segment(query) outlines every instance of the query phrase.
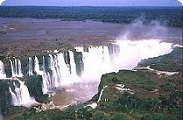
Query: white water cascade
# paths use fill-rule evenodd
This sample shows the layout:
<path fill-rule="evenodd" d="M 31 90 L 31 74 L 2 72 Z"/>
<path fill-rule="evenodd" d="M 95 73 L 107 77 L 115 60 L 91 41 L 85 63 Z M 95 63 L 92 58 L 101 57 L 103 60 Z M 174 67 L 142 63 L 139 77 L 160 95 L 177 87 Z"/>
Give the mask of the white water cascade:
<path fill-rule="evenodd" d="M 76 75 L 76 65 L 74 61 L 74 55 L 72 51 L 69 51 L 70 59 L 71 71 L 71 75 L 74 76 Z"/>
<path fill-rule="evenodd" d="M 119 40 L 115 41 L 108 46 L 84 46 L 75 47 L 75 50 L 71 51 L 67 51 L 67 54 L 63 53 L 54 53 L 46 56 L 42 56 L 42 58 L 36 56 L 28 58 L 27 67 L 28 65 L 27 71 L 28 75 L 34 75 L 35 73 L 42 76 L 42 90 L 44 94 L 49 93 L 54 93 L 56 88 L 66 85 L 66 86 L 75 83 L 83 83 L 89 84 L 93 82 L 99 84 L 101 75 L 110 72 L 116 72 L 121 69 L 126 69 L 130 70 L 137 66 L 137 65 L 142 59 L 146 59 L 152 57 L 157 57 L 157 56 L 169 53 L 173 50 L 173 44 L 171 43 L 161 42 L 160 40 L 156 40 L 152 39 L 152 40 L 133 41 L 127 40 Z M 18 80 L 20 86 L 14 83 L 14 88 L 9 87 L 9 90 L 12 96 L 12 104 L 16 106 L 20 106 L 21 105 L 26 106 L 36 102 L 34 99 L 30 97 L 29 92 L 27 88 L 22 81 Z M 21 61 L 15 58 L 10 60 L 12 75 L 12 79 L 16 79 L 14 77 L 23 77 L 22 70 Z M 4 70 L 4 66 L 2 61 L 0 61 L 0 79 L 7 78 Z M 84 96 L 85 98 L 89 96 L 93 96 L 95 94 L 86 92 L 88 96 Z M 97 92 L 97 86 L 96 89 Z"/>
<path fill-rule="evenodd" d="M 146 59 L 152 57 L 157 57 L 157 56 L 169 53 L 172 51 L 172 44 L 170 43 L 162 42 L 158 40 L 150 40 L 136 41 L 122 40 L 118 40 L 118 41 L 113 43 L 113 44 L 110 48 L 106 46 L 88 47 L 88 51 L 84 51 L 84 47 L 76 47 L 76 51 L 83 53 L 84 70 L 81 77 L 83 79 L 87 82 L 87 80 L 91 81 L 92 80 L 99 80 L 102 74 L 104 74 L 110 72 L 116 72 L 120 70 L 121 69 L 126 69 L 130 70 L 137 66 L 137 65 L 142 59 Z"/>
<path fill-rule="evenodd" d="M 115 44 L 119 45 L 120 51 L 118 56 L 116 60 L 113 62 L 112 66 L 112 71 L 118 72 L 117 71 L 120 69 L 128 69 L 128 70 L 132 69 L 137 66 L 139 62 L 143 59 L 147 59 L 150 58 L 155 57 L 169 53 L 173 50 L 173 44 L 171 43 L 162 42 L 159 40 L 153 39 L 151 40 L 146 40 L 136 41 L 122 40 L 118 40 Z"/>
<path fill-rule="evenodd" d="M 29 64 L 28 62 L 28 69 L 29 67 L 28 74 L 29 75 L 33 75 L 33 69 L 32 64 L 33 66 L 32 62 L 33 64 L 32 59 L 30 56 L 28 59 Z"/>
<path fill-rule="evenodd" d="M 36 103 L 35 99 L 31 97 L 30 96 L 27 86 L 23 82 L 16 78 L 14 77 L 23 77 L 21 65 L 21 61 L 19 59 L 13 58 L 14 59 L 10 59 L 11 70 L 12 74 L 12 78 L 7 78 L 4 70 L 4 66 L 2 61 L 0 61 L 0 79 L 8 80 L 12 80 L 14 81 L 13 84 L 14 88 L 9 86 L 9 91 L 12 97 L 12 105 L 17 106 L 22 106 L 29 107 Z M 21 85 L 18 85 L 16 84 L 17 82 L 15 83 L 15 81 L 19 81 L 18 82 Z"/>
<path fill-rule="evenodd" d="M 70 74 L 70 72 L 69 65 L 68 67 L 64 60 L 64 54 L 63 53 L 59 53 L 57 56 L 58 62 L 58 67 L 59 65 L 58 70 L 58 72 L 60 72 L 61 79 L 60 84 L 61 85 L 72 83 L 75 81 L 73 80 L 74 78 L 73 79 L 71 74 L 73 73 Z M 72 65 L 71 66 L 72 68 Z"/>
<path fill-rule="evenodd" d="M 46 93 L 53 89 L 61 86 L 62 85 L 67 85 L 78 81 L 78 76 L 76 74 L 76 68 L 74 60 L 74 56 L 73 52 L 70 51 L 69 54 L 71 62 L 70 63 L 70 67 L 65 63 L 64 59 L 64 55 L 63 53 L 59 53 L 55 55 L 49 55 L 49 65 L 48 65 L 51 72 L 44 70 L 46 68 L 45 63 L 45 59 L 43 56 L 43 71 L 38 73 L 41 75 L 42 75 L 43 81 L 43 89 L 42 87 L 43 93 Z"/>
<path fill-rule="evenodd" d="M 34 98 L 30 97 L 30 95 L 28 89 L 26 85 L 23 84 L 25 83 L 17 79 L 16 80 L 20 83 L 20 87 L 18 87 L 15 83 L 15 82 L 13 83 L 15 88 L 13 93 L 12 87 L 11 89 L 9 86 L 9 90 L 11 94 L 12 98 L 12 104 L 15 106 L 22 106 L 20 105 L 24 106 L 29 107 L 36 103 Z"/>
<path fill-rule="evenodd" d="M 110 56 L 107 46 L 101 46 L 97 47 L 92 47 L 88 48 L 88 51 L 83 51 L 84 47 L 83 49 L 79 48 L 78 49 L 83 54 L 84 70 L 82 75 L 83 79 L 90 80 L 96 80 L 100 79 L 100 76 L 105 73 L 109 72 L 111 68 L 110 65 L 111 63 Z M 77 49 L 75 50 L 77 51 Z"/>
<path fill-rule="evenodd" d="M 12 77 L 21 77 L 24 75 L 22 74 L 21 61 L 18 59 L 14 58 L 13 60 L 10 59 L 11 68 L 12 72 Z"/>
<path fill-rule="evenodd" d="M 6 76 L 4 66 L 3 62 L 0 60 L 0 79 L 6 78 Z"/>
<path fill-rule="evenodd" d="M 105 88 L 109 87 L 107 85 L 103 87 L 99 95 L 99 97 L 97 101 L 98 104 L 101 100 L 102 95 L 104 90 L 105 90 Z"/>
<path fill-rule="evenodd" d="M 50 54 L 48 58 L 49 58 L 48 66 L 49 70 L 49 71 L 46 70 L 45 61 L 44 55 L 43 57 L 43 61 L 39 61 L 37 57 L 35 55 L 35 59 L 34 70 L 37 74 L 42 75 L 43 81 L 43 86 L 42 88 L 44 93 L 48 92 L 54 88 L 56 88 L 60 86 L 72 84 L 72 83 L 83 82 L 97 81 L 99 82 L 101 75 L 110 72 L 116 72 L 121 69 L 132 69 L 137 66 L 137 65 L 142 59 L 146 59 L 152 57 L 156 57 L 160 55 L 166 54 L 172 51 L 172 45 L 171 43 L 161 42 L 162 41 L 152 39 L 152 40 L 133 41 L 127 40 L 118 40 L 113 43 L 109 46 L 88 46 L 86 51 L 86 46 L 84 47 L 75 47 L 75 52 L 71 51 L 68 51 L 68 54 L 66 54 L 69 59 L 70 60 L 66 60 L 66 58 L 64 58 L 64 53 Z M 80 62 L 77 63 L 74 58 L 77 57 L 76 53 L 80 53 L 81 55 Z M 80 63 L 81 64 L 83 64 L 83 68 L 78 69 L 81 70 L 81 76 L 77 75 L 77 67 L 81 67 Z M 29 68 L 30 72 L 33 68 Z M 42 66 L 38 63 L 43 63 Z M 40 68 L 44 68 L 41 71 Z M 31 67 L 33 66 L 28 65 Z"/>
<path fill-rule="evenodd" d="M 50 83 L 51 81 L 50 88 L 53 87 L 59 87 L 60 85 L 60 81 L 61 77 L 60 72 L 58 69 L 59 69 L 58 60 L 58 59 L 57 55 L 49 55 L 50 57 L 50 68 L 52 72 L 52 78 L 51 76 L 52 81 L 51 79 Z"/>
<path fill-rule="evenodd" d="M 42 71 L 40 71 L 39 61 L 37 57 L 38 56 L 35 56 L 34 63 L 35 63 L 34 68 L 34 70 L 36 73 L 41 75 L 42 73 Z"/>
<path fill-rule="evenodd" d="M 43 79 L 42 83 L 43 81 L 42 86 L 42 90 L 44 94 L 48 92 L 48 85 L 49 83 L 47 82 L 51 80 L 49 79 L 51 79 L 49 74 L 45 71 L 45 58 L 43 55 L 43 70 L 42 79 Z"/>

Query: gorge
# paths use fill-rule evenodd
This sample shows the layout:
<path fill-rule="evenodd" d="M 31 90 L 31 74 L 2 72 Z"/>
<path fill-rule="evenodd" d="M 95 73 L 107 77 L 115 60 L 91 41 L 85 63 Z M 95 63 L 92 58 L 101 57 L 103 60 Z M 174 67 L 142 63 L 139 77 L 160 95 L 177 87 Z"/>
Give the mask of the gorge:
<path fill-rule="evenodd" d="M 24 57 L 5 57 L 0 60 L 0 75 L 1 81 L 5 82 L 8 86 L 5 92 L 12 96 L 6 96 L 11 98 L 11 104 L 15 106 L 30 106 L 36 103 L 34 96 L 30 96 L 30 92 L 24 82 L 26 82 L 25 77 L 31 76 L 35 76 L 40 75 L 42 80 L 41 81 L 41 89 L 44 94 L 54 95 L 58 89 L 71 84 L 83 83 L 90 84 L 90 82 L 94 82 L 98 86 L 100 79 L 101 75 L 110 72 L 116 72 L 121 69 L 126 69 L 130 70 L 137 66 L 137 65 L 142 59 L 146 59 L 152 57 L 156 57 L 165 54 L 170 53 L 175 45 L 172 43 L 167 43 L 159 40 L 153 39 L 151 40 L 134 41 L 126 40 L 122 41 L 118 40 L 105 46 L 77 46 L 72 50 L 61 52 L 56 50 L 52 53 L 50 53 L 40 56 L 39 55 Z M 78 101 L 82 102 L 89 100 L 94 95 L 97 93 L 97 87 L 93 89 L 93 93 L 86 96 L 83 96 L 77 101 L 75 101 L 76 104 Z"/>

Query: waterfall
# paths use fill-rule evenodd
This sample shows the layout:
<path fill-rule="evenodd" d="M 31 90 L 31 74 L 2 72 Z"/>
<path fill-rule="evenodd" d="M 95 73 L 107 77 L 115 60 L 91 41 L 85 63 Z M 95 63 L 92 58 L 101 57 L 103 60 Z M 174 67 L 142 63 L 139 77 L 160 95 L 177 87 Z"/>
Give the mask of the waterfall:
<path fill-rule="evenodd" d="M 43 71 L 42 78 L 43 82 L 42 80 L 42 88 L 43 94 L 45 94 L 49 91 L 48 90 L 49 81 L 52 81 L 50 79 L 50 75 L 45 71 Z"/>
<path fill-rule="evenodd" d="M 32 59 L 33 58 L 29 57 L 29 75 L 32 75 L 33 73 L 32 65 L 34 65 L 34 72 L 38 73 L 37 74 L 42 76 L 42 90 L 43 94 L 45 94 L 50 90 L 48 89 L 51 81 L 50 74 L 46 71 L 45 58 L 43 55 L 43 67 L 42 65 L 43 70 L 41 72 L 40 68 L 39 61 L 37 57 L 38 56 L 34 56 L 34 64 L 32 63 Z"/>
<path fill-rule="evenodd" d="M 74 61 L 74 55 L 72 51 L 69 51 L 70 61 L 71 72 L 71 76 L 74 78 L 76 75 L 76 65 Z"/>
<path fill-rule="evenodd" d="M 22 61 L 18 60 L 18 76 L 21 77 L 23 76 L 21 66 L 21 62 Z"/>
<path fill-rule="evenodd" d="M 0 60 L 0 79 L 6 78 L 6 76 L 4 66 L 3 62 Z"/>
<path fill-rule="evenodd" d="M 103 87 L 100 93 L 99 98 L 98 97 L 97 103 L 100 102 L 104 89 L 108 86 L 107 85 Z"/>
<path fill-rule="evenodd" d="M 43 56 L 42 61 L 36 56 L 34 56 L 34 61 L 30 56 L 28 59 L 28 75 L 33 75 L 33 72 L 37 73 L 37 74 L 42 76 L 43 81 L 42 82 L 42 87 L 43 93 L 47 93 L 54 90 L 54 89 L 63 85 L 67 85 L 72 83 L 81 82 L 86 82 L 95 81 L 99 82 L 101 75 L 110 72 L 116 72 L 121 69 L 132 69 L 137 66 L 138 62 L 144 59 L 151 57 L 156 57 L 168 53 L 172 51 L 172 44 L 159 41 L 160 40 L 146 40 L 138 41 L 122 40 L 118 40 L 113 43 L 107 46 L 93 46 L 75 47 L 75 51 L 68 51 L 64 53 L 57 53 L 51 54 L 47 57 Z M 21 66 L 21 61 L 15 58 L 10 60 L 12 73 L 12 77 L 23 77 Z M 0 77 L 2 78 L 6 77 L 4 70 L 4 66 L 1 60 L 0 63 Z M 156 50 L 160 48 L 160 50 Z"/>
<path fill-rule="evenodd" d="M 50 92 L 48 91 L 58 87 L 62 85 L 67 85 L 78 81 L 78 77 L 76 73 L 76 65 L 74 59 L 74 55 L 72 51 L 69 51 L 70 61 L 70 68 L 66 63 L 64 57 L 64 53 L 59 53 L 55 55 L 49 55 L 49 61 L 48 66 L 51 71 L 47 71 L 45 70 L 46 68 L 45 63 L 45 59 L 43 56 L 43 71 L 38 73 L 41 75 L 42 75 L 43 81 L 43 88 L 42 86 L 43 93 Z M 36 63 L 35 65 L 37 65 Z"/>
<path fill-rule="evenodd" d="M 14 61 L 10 60 L 11 68 L 12 73 L 12 77 L 16 76 L 15 75 L 15 73 L 14 68 L 15 70 L 14 66 L 13 62 Z"/>
<path fill-rule="evenodd" d="M 100 79 L 101 74 L 103 74 L 109 71 L 111 67 L 111 64 L 109 51 L 107 46 L 99 46 L 95 47 L 89 47 L 87 51 L 84 51 L 80 48 L 76 50 L 77 52 L 77 50 L 82 52 L 83 56 L 84 70 L 82 76 L 84 79 L 95 80 L 93 79 L 97 80 Z"/>
<path fill-rule="evenodd" d="M 33 75 L 33 65 L 32 67 L 33 64 L 32 57 L 29 57 L 28 60 L 28 64 L 29 70 L 28 71 L 28 75 Z"/>
<path fill-rule="evenodd" d="M 119 46 L 120 50 L 119 54 L 113 65 L 113 69 L 112 70 L 116 72 L 117 71 L 120 69 L 132 69 L 137 66 L 138 63 L 143 59 L 145 59 L 153 57 L 157 57 L 157 56 L 169 53 L 172 51 L 172 45 L 171 43 L 161 42 L 160 40 L 156 40 L 152 39 L 153 40 L 144 40 L 138 41 L 122 40 L 118 40 L 116 44 Z"/>
<path fill-rule="evenodd" d="M 59 53 L 58 56 L 58 63 L 59 67 L 58 71 L 60 72 L 61 78 L 61 85 L 65 85 L 70 83 L 74 83 L 74 79 L 72 77 L 70 73 L 70 69 L 65 62 L 64 58 L 64 54 L 63 53 Z"/>
<path fill-rule="evenodd" d="M 101 62 L 102 66 L 101 65 L 102 69 L 101 72 L 102 70 L 102 74 L 109 72 L 111 68 L 111 63 L 112 65 L 111 61 L 112 62 L 110 58 L 109 50 L 107 46 L 103 46 L 102 49 L 102 64 Z"/>
<path fill-rule="evenodd" d="M 9 86 L 9 90 L 12 98 L 12 103 L 14 106 L 18 106 L 19 105 L 19 101 L 18 101 L 17 97 L 10 87 Z"/>
<path fill-rule="evenodd" d="M 58 87 L 60 84 L 59 85 L 60 81 L 60 77 L 61 78 L 59 74 L 58 69 L 59 65 L 58 67 L 58 62 L 57 55 L 49 55 L 50 57 L 50 68 L 52 71 L 51 84 L 50 88 L 54 87 Z"/>
<path fill-rule="evenodd" d="M 160 55 L 166 54 L 171 52 L 173 47 L 171 43 L 162 42 L 158 40 L 146 40 L 138 41 L 122 40 L 118 40 L 109 45 L 103 46 L 85 46 L 75 47 L 75 51 L 68 51 L 64 53 L 57 53 L 49 54 L 49 56 L 42 56 L 42 59 L 38 59 L 38 56 L 30 57 L 28 59 L 28 72 L 27 70 L 28 75 L 34 75 L 34 73 L 42 76 L 42 90 L 44 94 L 48 93 L 49 94 L 55 94 L 56 90 L 54 89 L 62 86 L 80 82 L 86 85 L 93 83 L 97 86 L 100 81 L 101 75 L 110 72 L 116 72 L 122 69 L 126 69 L 130 70 L 137 66 L 137 65 L 142 59 L 146 59 L 152 57 L 156 57 Z M 17 106 L 24 106 L 28 107 L 35 103 L 34 98 L 30 97 L 30 95 L 26 85 L 21 81 L 13 77 L 23 77 L 21 66 L 21 60 L 13 58 L 9 60 L 11 65 L 12 79 L 19 81 L 17 82 L 13 81 L 13 85 L 9 85 L 9 91 L 11 95 L 12 99 L 12 105 Z M 97 90 L 97 87 L 95 88 L 86 87 L 86 91 L 79 91 L 78 94 L 83 94 L 84 98 L 89 98 L 93 96 Z M 4 65 L 2 61 L 0 61 L 0 79 L 6 78 L 5 70 L 4 69 Z M 102 90 L 100 91 L 99 96 L 97 103 L 93 104 L 95 106 L 101 99 L 103 92 L 107 86 L 104 86 Z M 74 90 L 78 88 L 73 84 Z M 93 91 L 95 91 L 91 93 L 87 91 Z M 77 96 L 81 97 L 76 94 L 73 95 Z"/>
<path fill-rule="evenodd" d="M 9 90 L 11 94 L 12 98 L 12 104 L 15 106 L 22 106 L 20 105 L 24 106 L 29 107 L 34 104 L 36 103 L 34 98 L 30 97 L 30 95 L 28 89 L 26 85 L 23 84 L 25 83 L 21 81 L 17 79 L 16 79 L 20 84 L 19 88 L 14 81 L 14 83 L 13 84 L 15 88 L 13 93 L 13 91 L 11 87 L 9 87 Z"/>
<path fill-rule="evenodd" d="M 47 75 L 45 62 L 45 58 L 43 55 L 43 69 L 42 80 L 43 78 L 42 84 L 42 88 L 43 94 L 47 93 L 48 91 L 48 85 L 50 80 L 48 75 Z"/>
<path fill-rule="evenodd" d="M 38 56 L 35 56 L 34 63 L 35 63 L 34 66 L 34 70 L 37 74 L 42 75 L 42 72 L 40 70 L 39 61 L 37 57 Z"/>
<path fill-rule="evenodd" d="M 21 61 L 15 58 L 12 60 L 10 58 L 11 69 L 12 73 L 12 77 L 23 77 L 21 65 Z"/>

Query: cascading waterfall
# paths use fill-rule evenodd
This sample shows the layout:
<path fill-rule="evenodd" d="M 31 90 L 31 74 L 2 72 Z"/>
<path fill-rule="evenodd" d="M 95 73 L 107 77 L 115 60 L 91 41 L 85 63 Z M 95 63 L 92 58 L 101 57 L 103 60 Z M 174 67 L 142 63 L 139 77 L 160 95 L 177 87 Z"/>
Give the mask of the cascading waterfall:
<path fill-rule="evenodd" d="M 40 71 L 39 61 L 37 57 L 38 56 L 35 56 L 34 63 L 35 63 L 34 68 L 34 70 L 36 73 L 41 75 L 42 73 L 42 71 Z"/>
<path fill-rule="evenodd" d="M 9 86 L 9 90 L 11 94 L 12 99 L 12 103 L 14 106 L 18 106 L 19 104 L 19 100 L 18 100 L 16 95 Z"/>
<path fill-rule="evenodd" d="M 112 60 L 110 58 L 109 50 L 107 46 L 103 46 L 102 49 L 102 66 L 103 64 L 102 69 L 102 74 L 106 73 L 107 72 L 111 69 Z"/>
<path fill-rule="evenodd" d="M 59 53 L 57 57 L 58 61 L 59 68 L 58 66 L 58 72 L 60 72 L 61 79 L 60 84 L 61 85 L 63 85 L 67 83 L 73 83 L 73 81 L 70 75 L 70 70 L 66 63 L 65 64 L 64 58 L 64 54 L 63 53 Z"/>
<path fill-rule="evenodd" d="M 103 92 L 105 89 L 105 88 L 109 87 L 107 85 L 103 87 L 99 95 L 99 97 L 97 101 L 97 103 L 100 102 Z"/>
<path fill-rule="evenodd" d="M 39 75 L 42 75 L 43 79 L 43 89 L 44 93 L 45 93 L 54 88 L 59 87 L 59 86 L 68 84 L 73 83 L 78 81 L 78 77 L 76 73 L 76 65 L 74 59 L 74 55 L 72 51 L 69 51 L 70 67 L 67 65 L 64 59 L 64 55 L 63 53 L 59 53 L 55 55 L 49 55 L 49 68 L 51 71 L 52 72 L 47 72 L 43 70 L 43 72 L 44 73 L 38 72 L 42 74 Z M 45 64 L 43 61 L 43 68 L 45 68 Z M 44 58 L 43 59 L 44 61 Z"/>
<path fill-rule="evenodd" d="M 50 89 L 52 87 L 59 87 L 60 86 L 60 82 L 61 76 L 59 70 L 58 72 L 59 67 L 58 63 L 58 59 L 57 55 L 49 55 L 50 57 L 50 68 L 52 71 L 52 77 Z"/>
<path fill-rule="evenodd" d="M 19 59 L 18 61 L 18 73 L 19 75 L 17 76 L 22 77 L 23 76 L 22 71 L 21 65 L 21 61 Z"/>
<path fill-rule="evenodd" d="M 11 94 L 12 98 L 12 104 L 15 106 L 21 106 L 21 105 L 23 106 L 30 107 L 31 105 L 36 103 L 34 98 L 30 97 L 30 95 L 28 89 L 26 85 L 24 85 L 24 82 L 20 81 L 21 80 L 16 79 L 20 84 L 19 88 L 14 81 L 14 84 L 13 82 L 14 88 L 14 93 L 11 87 L 9 87 L 9 90 Z"/>
<path fill-rule="evenodd" d="M 23 76 L 22 71 L 21 65 L 21 61 L 15 58 L 14 59 L 10 59 L 11 68 L 12 72 L 12 77 L 22 77 Z"/>
<path fill-rule="evenodd" d="M 124 69 L 132 69 L 137 66 L 138 63 L 143 59 L 145 59 L 153 57 L 157 57 L 157 56 L 169 53 L 174 49 L 171 48 L 173 48 L 171 43 L 162 42 L 159 40 L 153 39 L 151 40 L 146 40 L 136 41 L 122 40 L 118 40 L 115 44 L 119 45 L 120 51 L 118 56 L 113 65 L 113 69 L 112 70 L 117 72 L 118 70 L 123 68 Z"/>
<path fill-rule="evenodd" d="M 32 106 L 32 105 L 37 102 L 35 102 L 34 98 L 30 97 L 30 95 L 28 89 L 26 85 L 23 84 L 25 83 L 21 81 L 14 77 L 23 77 L 22 71 L 21 62 L 19 59 L 13 58 L 14 59 L 10 59 L 11 70 L 12 74 L 12 79 L 7 78 L 4 70 L 4 66 L 1 60 L 0 63 L 0 79 L 5 79 L 3 80 L 10 79 L 8 80 L 19 81 L 17 82 L 21 85 L 18 87 L 14 81 L 13 84 L 14 88 L 13 88 L 9 86 L 9 91 L 11 95 L 12 99 L 12 104 L 15 106 L 22 106 L 20 105 L 28 107 Z"/>
<path fill-rule="evenodd" d="M 29 64 L 28 62 L 29 67 L 28 65 L 29 70 L 28 71 L 28 75 L 33 75 L 33 62 L 31 57 L 29 57 L 28 60 Z"/>
<path fill-rule="evenodd" d="M 64 57 L 64 53 L 59 53 L 51 55 L 50 53 L 49 57 L 49 61 L 48 66 L 50 70 L 51 71 L 46 71 L 45 68 L 46 68 L 45 63 L 45 59 L 43 56 L 43 71 L 40 70 L 40 67 L 39 62 L 37 57 L 35 55 L 35 72 L 43 76 L 43 89 L 44 93 L 45 93 L 54 88 L 56 88 L 62 85 L 67 85 L 71 83 L 80 82 L 85 82 L 95 80 L 99 80 L 102 74 L 109 72 L 117 71 L 120 69 L 132 69 L 143 59 L 149 58 L 150 57 L 154 57 L 167 53 L 171 52 L 172 48 L 172 44 L 170 43 L 161 42 L 157 40 L 153 40 L 133 41 L 126 40 L 120 41 L 120 40 L 115 43 L 109 46 L 89 46 L 86 51 L 86 46 L 84 47 L 75 47 L 75 52 L 71 51 L 67 51 L 69 56 Z M 77 75 L 76 66 L 81 63 L 79 63 L 83 61 L 83 66 L 84 67 L 79 70 L 83 70 L 80 76 Z M 82 61 L 78 63 L 75 60 L 75 53 L 80 53 L 82 58 L 81 57 Z M 156 49 L 158 48 L 162 48 L 162 49 L 158 51 Z M 69 61 L 65 58 L 69 57 Z M 80 68 L 81 66 L 78 65 Z"/>
<path fill-rule="evenodd" d="M 0 60 L 0 79 L 6 78 L 6 75 L 3 62 Z"/>
<path fill-rule="evenodd" d="M 51 78 L 49 73 L 45 71 L 43 71 L 42 78 L 43 79 L 42 84 L 42 90 L 45 95 L 48 91 L 49 81 L 51 81 Z"/>
<path fill-rule="evenodd" d="M 76 76 L 76 65 L 74 61 L 74 55 L 72 51 L 69 51 L 70 61 L 71 71 L 71 75 L 74 79 Z"/>
<path fill-rule="evenodd" d="M 64 55 L 63 53 L 59 53 L 55 55 L 49 55 L 49 69 L 52 71 L 50 72 L 43 70 L 43 73 L 39 72 L 42 76 L 43 78 L 43 93 L 45 93 L 53 89 L 62 85 L 64 85 L 72 83 L 77 82 L 78 78 L 76 74 L 76 66 L 74 60 L 74 55 L 72 51 L 70 51 L 69 54 L 71 62 L 70 67 L 67 65 L 64 59 Z M 45 70 L 45 60 L 43 57 L 43 67 Z"/>
<path fill-rule="evenodd" d="M 92 47 L 87 50 L 89 51 L 84 51 L 80 49 L 81 53 L 82 51 L 84 64 L 84 69 L 82 77 L 85 77 L 83 78 L 91 80 L 94 79 L 99 79 L 101 74 L 104 73 L 106 73 L 110 68 L 110 63 L 109 54 L 108 50 L 106 46 L 101 46 L 97 47 Z"/>
<path fill-rule="evenodd" d="M 43 55 L 43 69 L 42 80 L 43 78 L 42 85 L 42 90 L 44 94 L 48 92 L 48 83 L 49 85 L 48 81 L 50 81 L 50 79 L 49 74 L 48 76 L 46 71 L 45 64 L 45 58 Z"/>
<path fill-rule="evenodd" d="M 63 53 L 50 54 L 48 57 L 42 56 L 42 59 L 38 59 L 35 55 L 34 58 L 30 57 L 28 59 L 28 72 L 27 70 L 28 75 L 32 75 L 35 73 L 42 76 L 43 81 L 42 82 L 42 89 L 44 94 L 54 90 L 56 88 L 63 85 L 68 85 L 72 83 L 80 82 L 99 81 L 102 74 L 109 72 L 115 72 L 121 69 L 132 69 L 142 60 L 150 57 L 154 57 L 168 53 L 172 51 L 172 44 L 170 43 L 162 42 L 158 40 L 149 40 L 135 41 L 123 40 L 119 40 L 113 43 L 108 46 L 93 46 L 75 47 L 75 51 L 70 51 Z M 21 65 L 21 61 L 15 58 L 10 60 L 12 73 L 12 77 L 22 77 Z M 5 75 L 2 61 L 0 61 L 0 78 L 5 77 Z M 78 73 L 77 69 L 79 71 L 79 75 Z"/>
<path fill-rule="evenodd" d="M 152 57 L 157 57 L 157 56 L 169 53 L 173 50 L 173 44 L 171 43 L 162 42 L 158 40 L 149 40 L 135 41 L 123 40 L 119 40 L 107 46 L 93 46 L 75 47 L 75 50 L 62 53 L 55 53 L 44 56 L 38 58 L 38 56 L 30 57 L 28 59 L 27 65 L 23 64 L 23 66 L 28 66 L 28 68 L 24 69 L 23 73 L 28 73 L 30 76 L 35 74 L 42 76 L 42 92 L 45 94 L 53 95 L 60 86 L 69 85 L 74 83 L 83 84 L 83 82 L 86 86 L 91 83 L 95 83 L 94 86 L 100 82 L 100 78 L 102 74 L 109 72 L 116 72 L 121 69 L 132 69 L 137 66 L 137 65 L 142 59 L 146 59 Z M 28 107 L 36 103 L 36 101 L 30 95 L 26 85 L 21 81 L 14 77 L 23 77 L 22 70 L 21 61 L 15 58 L 11 58 L 10 61 L 12 76 L 12 80 L 17 80 L 19 84 L 16 82 L 9 86 L 9 91 L 11 95 L 12 99 L 12 105 L 17 106 L 24 106 Z M 77 100 L 82 101 L 81 99 L 86 100 L 85 98 L 91 98 L 97 91 L 97 87 L 92 87 L 92 93 L 87 91 L 87 94 L 83 94 L 83 98 L 79 96 Z M 0 79 L 6 78 L 3 62 L 0 60 Z M 96 105 L 101 99 L 102 94 L 105 86 L 100 93 L 98 101 L 93 105 Z M 91 89 L 87 86 L 86 89 Z M 73 88 L 74 90 L 78 88 Z"/>

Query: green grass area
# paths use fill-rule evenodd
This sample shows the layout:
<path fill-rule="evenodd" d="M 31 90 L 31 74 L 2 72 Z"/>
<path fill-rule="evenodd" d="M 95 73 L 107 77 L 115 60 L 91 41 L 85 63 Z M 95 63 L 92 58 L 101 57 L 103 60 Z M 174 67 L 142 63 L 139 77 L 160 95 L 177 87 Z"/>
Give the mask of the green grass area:
<path fill-rule="evenodd" d="M 134 87 L 132 88 L 136 87 L 140 87 L 150 91 L 154 89 L 154 85 L 153 81 L 151 77 L 154 73 L 153 73 L 146 71 L 139 71 L 135 72 L 137 71 L 125 70 L 121 70 L 117 73 L 111 73 L 102 75 L 101 82 L 99 88 L 100 91 L 102 87 L 109 84 L 123 84 L 127 87 Z"/>

